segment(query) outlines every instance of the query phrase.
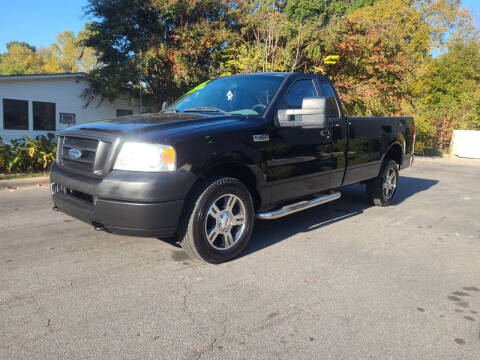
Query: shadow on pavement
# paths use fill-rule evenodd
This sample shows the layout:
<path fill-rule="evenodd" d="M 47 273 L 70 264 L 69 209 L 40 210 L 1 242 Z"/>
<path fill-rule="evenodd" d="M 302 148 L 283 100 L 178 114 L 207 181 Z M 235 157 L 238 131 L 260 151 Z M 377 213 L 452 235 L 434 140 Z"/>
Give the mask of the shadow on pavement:
<path fill-rule="evenodd" d="M 253 235 L 246 250 L 239 256 L 242 257 L 277 243 L 293 235 L 300 233 L 318 229 L 343 220 L 363 213 L 363 210 L 372 206 L 367 201 L 365 193 L 365 185 L 357 184 L 341 188 L 342 198 L 336 201 L 303 211 L 275 220 L 270 220 L 256 221 Z M 400 176 L 399 189 L 395 200 L 393 206 L 397 205 L 418 193 L 427 190 L 438 183 L 439 181 L 412 177 Z"/>
<path fill-rule="evenodd" d="M 425 191 L 434 186 L 438 183 L 438 180 L 425 179 L 412 177 L 400 176 L 398 192 L 395 200 L 393 204 L 395 205 L 400 203 L 419 192 Z"/>

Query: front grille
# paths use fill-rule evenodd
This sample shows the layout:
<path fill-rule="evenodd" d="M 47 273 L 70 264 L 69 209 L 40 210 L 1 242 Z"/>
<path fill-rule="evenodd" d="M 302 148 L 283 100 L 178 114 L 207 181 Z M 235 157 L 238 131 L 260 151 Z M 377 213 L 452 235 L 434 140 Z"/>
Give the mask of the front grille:
<path fill-rule="evenodd" d="M 92 149 L 96 149 L 96 148 L 98 144 L 98 140 L 94 139 L 81 138 L 75 137 L 65 137 L 64 140 L 64 146 L 79 147 L 84 149 L 88 148 Z"/>
<path fill-rule="evenodd" d="M 74 161 L 64 158 L 63 159 L 63 167 L 66 168 L 81 171 L 79 172 L 92 173 L 93 175 L 93 163 L 83 163 L 78 161 Z"/>
<path fill-rule="evenodd" d="M 61 150 L 59 158 L 60 162 L 60 166 L 70 171 L 91 176 L 100 176 L 104 173 L 107 157 L 111 147 L 111 143 L 103 140 L 94 139 L 70 136 L 62 136 L 60 140 L 59 146 Z"/>

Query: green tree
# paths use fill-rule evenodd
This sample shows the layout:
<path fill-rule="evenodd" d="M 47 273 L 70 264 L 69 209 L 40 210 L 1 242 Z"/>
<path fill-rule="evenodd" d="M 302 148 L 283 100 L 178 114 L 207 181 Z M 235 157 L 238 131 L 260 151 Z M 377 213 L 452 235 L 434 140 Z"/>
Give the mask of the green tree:
<path fill-rule="evenodd" d="M 345 15 L 365 6 L 370 6 L 377 0 L 287 0 L 285 7 L 285 12 L 289 20 L 294 20 L 301 23 L 313 20 L 318 21 L 323 26 L 329 23 L 332 18 L 336 18 L 338 19 Z"/>
<path fill-rule="evenodd" d="M 175 0 L 165 1 L 143 0 L 90 0 L 86 12 L 94 19 L 86 28 L 91 32 L 84 45 L 95 49 L 103 66 L 92 72 L 90 91 L 84 95 L 91 100 L 98 94 L 111 99 L 124 92 L 136 95 L 140 89 L 153 97 L 157 104 L 162 100 L 175 98 L 191 87 L 207 79 L 212 72 L 219 68 L 217 52 L 223 50 L 236 31 L 239 21 L 237 17 L 242 15 L 242 1 L 234 2 L 227 0 Z"/>
<path fill-rule="evenodd" d="M 36 52 L 36 48 L 24 42 L 13 41 L 6 44 L 7 51 L 0 59 L 0 75 L 11 75 L 32 74 L 41 73 L 43 72 L 42 68 L 44 64 L 43 58 Z"/>
<path fill-rule="evenodd" d="M 406 56 L 404 49 L 406 44 L 396 24 L 389 22 L 374 25 L 345 18 L 330 23 L 313 38 L 307 40 L 308 45 L 305 49 L 308 65 L 307 70 L 327 74 L 335 84 L 348 115 L 369 115 L 394 114 L 400 111 L 402 100 L 408 96 L 408 84 L 414 73 L 414 65 L 412 59 Z M 324 61 L 329 55 L 335 55 L 339 57 L 333 64 L 329 64 Z"/>
<path fill-rule="evenodd" d="M 407 42 L 403 37 L 398 25 L 391 21 L 373 24 L 366 20 L 353 20 L 341 17 L 371 3 L 366 1 L 313 1 L 309 3 L 301 1 L 288 1 L 284 7 L 282 3 L 265 1 L 251 9 L 241 29 L 242 37 L 238 37 L 233 43 L 224 50 L 223 74 L 263 71 L 289 71 L 312 72 L 328 74 L 336 84 L 349 114 L 392 114 L 399 111 L 401 102 L 408 94 L 408 80 L 413 76 L 413 63 L 406 53 Z M 334 64 L 326 64 L 325 60 L 332 55 L 340 56 Z M 335 7 L 339 7 L 338 13 L 332 12 Z M 326 22 L 325 17 L 329 14 L 330 18 Z M 319 15 L 322 11 L 325 16 Z"/>
<path fill-rule="evenodd" d="M 50 52 L 53 59 L 57 62 L 56 66 L 58 67 L 59 72 L 71 73 L 80 71 L 78 64 L 80 56 L 80 50 L 77 43 L 74 33 L 71 31 L 63 31 L 57 35 L 56 42 L 50 46 Z"/>
<path fill-rule="evenodd" d="M 240 18 L 239 29 L 239 36 L 231 39 L 226 48 L 220 52 L 223 60 L 220 67 L 222 76 L 234 73 L 265 72 L 272 71 L 295 71 L 298 66 L 293 56 L 293 52 L 289 45 L 295 38 L 296 29 L 293 23 L 289 21 L 283 10 L 284 3 L 270 0 L 265 1 L 253 1 L 248 3 L 247 12 Z"/>
<path fill-rule="evenodd" d="M 83 41 L 89 36 L 89 32 L 87 30 L 82 30 L 76 38 L 72 31 L 64 31 L 58 34 L 56 42 L 51 45 L 47 54 L 44 68 L 47 73 L 73 73 L 81 71 L 87 73 L 98 67 L 98 62 L 95 56 L 93 49 L 84 46 Z"/>
<path fill-rule="evenodd" d="M 91 36 L 90 32 L 86 29 L 82 29 L 78 34 L 76 40 L 76 44 L 79 50 L 79 70 L 82 72 L 89 73 L 91 72 L 100 66 L 100 64 L 98 60 L 94 49 L 89 47 L 84 46 L 85 40 Z"/>
<path fill-rule="evenodd" d="M 415 111 L 425 104 L 418 86 L 423 80 L 421 69 L 426 72 L 430 63 L 436 63 L 431 54 L 433 50 L 440 51 L 448 36 L 467 39 L 472 31 L 471 18 L 468 12 L 460 7 L 460 0 L 219 0 L 90 0 L 87 12 L 94 21 L 87 26 L 88 34 L 81 43 L 96 54 L 102 65 L 91 73 L 91 87 L 85 95 L 90 101 L 98 95 L 112 99 L 125 92 L 135 96 L 141 91 L 151 96 L 157 105 L 163 100 L 175 98 L 194 86 L 213 76 L 236 73 L 266 71 L 293 71 L 323 73 L 329 75 L 335 83 L 347 109 L 347 113 L 360 115 L 399 114 L 408 110 L 407 104 L 413 104 Z"/>
<path fill-rule="evenodd" d="M 381 24 L 385 22 L 390 22 L 396 24 L 400 33 L 406 41 L 406 46 L 405 50 L 415 62 L 420 63 L 428 60 L 433 49 L 437 48 L 441 48 L 448 33 L 464 30 L 471 31 L 471 20 L 468 10 L 460 8 L 460 0 L 378 0 L 371 6 L 366 6 L 350 14 L 349 18 L 355 21 L 360 21 L 372 24 Z"/>
<path fill-rule="evenodd" d="M 291 0 L 285 1 L 265 0 L 248 2 L 247 12 L 242 19 L 241 28 L 241 37 L 236 37 L 223 52 L 225 61 L 223 74 L 242 72 L 271 71 L 312 71 L 311 65 L 306 58 L 306 49 L 311 41 L 317 39 L 322 30 L 331 19 L 339 19 L 345 14 L 372 3 L 376 0 Z"/>
<path fill-rule="evenodd" d="M 88 73 L 99 66 L 93 49 L 84 46 L 82 42 L 89 34 L 87 30 L 82 30 L 76 38 L 72 31 L 65 31 L 58 34 L 56 42 L 51 45 L 48 49 L 43 47 L 37 49 L 25 42 L 12 41 L 7 44 L 7 52 L 4 54 L 0 54 L 0 75 L 7 75 L 39 74 L 50 73 L 72 73 L 80 71 Z"/>
<path fill-rule="evenodd" d="M 447 52 L 433 59 L 422 68 L 412 86 L 414 99 L 413 106 L 407 109 L 415 114 L 417 127 L 418 139 L 422 141 L 428 146 L 446 149 L 448 147 L 453 129 L 480 129 L 480 41 L 477 37 L 472 39 L 454 39 L 449 43 Z"/>

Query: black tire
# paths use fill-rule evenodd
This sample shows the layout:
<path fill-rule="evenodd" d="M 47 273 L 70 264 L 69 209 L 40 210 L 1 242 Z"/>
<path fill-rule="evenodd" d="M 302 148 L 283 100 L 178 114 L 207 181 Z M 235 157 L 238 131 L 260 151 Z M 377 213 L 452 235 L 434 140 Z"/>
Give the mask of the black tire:
<path fill-rule="evenodd" d="M 372 204 L 378 206 L 390 206 L 395 199 L 397 193 L 399 180 L 399 175 L 398 164 L 393 160 L 386 158 L 382 165 L 378 176 L 366 183 L 366 190 L 368 201 Z M 392 176 L 392 172 L 394 175 L 394 187 L 392 191 L 385 191 L 384 186 L 387 181 L 387 177 Z M 385 185 L 389 188 L 391 186 Z"/>
<path fill-rule="evenodd" d="M 179 229 L 179 240 L 180 244 L 190 257 L 216 264 L 231 260 L 241 253 L 247 245 L 252 233 L 254 222 L 254 208 L 252 198 L 248 189 L 238 179 L 227 177 L 210 179 L 197 187 L 186 208 L 184 220 Z M 244 226 L 234 225 L 228 214 L 223 224 L 219 219 L 222 217 L 212 218 L 212 209 L 214 205 L 218 205 L 217 209 L 221 208 L 222 200 L 226 205 L 227 199 L 233 199 L 239 214 L 244 214 Z M 220 223 L 230 227 L 230 235 L 235 235 L 227 238 L 220 232 L 211 244 L 207 238 L 208 232 L 208 226 L 213 220 L 213 227 L 219 231 L 225 230 Z M 221 217 L 226 212 L 233 216 L 234 209 L 230 213 L 226 207 L 220 213 Z M 237 215 L 239 219 L 242 215 Z"/>

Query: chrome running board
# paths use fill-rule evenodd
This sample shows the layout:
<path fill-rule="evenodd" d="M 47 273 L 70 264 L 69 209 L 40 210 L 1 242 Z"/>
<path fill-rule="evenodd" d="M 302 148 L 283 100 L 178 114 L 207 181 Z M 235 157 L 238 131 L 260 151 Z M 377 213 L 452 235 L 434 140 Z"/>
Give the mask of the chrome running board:
<path fill-rule="evenodd" d="M 280 218 L 291 214 L 297 212 L 323 204 L 332 201 L 339 199 L 341 195 L 340 191 L 335 193 L 323 196 L 310 200 L 303 201 L 285 206 L 280 209 L 268 212 L 262 213 L 257 213 L 255 218 L 261 219 L 268 220 Z"/>

